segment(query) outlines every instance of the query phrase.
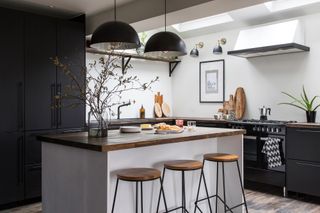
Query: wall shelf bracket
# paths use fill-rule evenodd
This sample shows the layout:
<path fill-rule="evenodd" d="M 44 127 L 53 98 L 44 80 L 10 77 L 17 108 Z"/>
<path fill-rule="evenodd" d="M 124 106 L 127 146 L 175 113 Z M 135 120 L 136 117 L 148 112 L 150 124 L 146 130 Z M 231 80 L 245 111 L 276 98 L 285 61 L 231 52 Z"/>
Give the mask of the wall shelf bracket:
<path fill-rule="evenodd" d="M 122 74 L 125 74 L 125 71 L 132 57 L 130 56 L 122 56 Z M 127 57 L 127 61 L 126 59 Z"/>
<path fill-rule="evenodd" d="M 181 61 L 171 61 L 173 62 L 169 62 L 169 76 L 170 78 L 173 72 L 177 66 Z"/>

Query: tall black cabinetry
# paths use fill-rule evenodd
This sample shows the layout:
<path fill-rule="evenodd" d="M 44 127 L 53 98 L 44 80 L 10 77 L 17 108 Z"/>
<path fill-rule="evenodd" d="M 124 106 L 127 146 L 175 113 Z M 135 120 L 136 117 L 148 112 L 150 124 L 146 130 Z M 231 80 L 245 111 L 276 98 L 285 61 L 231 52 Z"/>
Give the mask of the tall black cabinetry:
<path fill-rule="evenodd" d="M 79 72 L 85 65 L 85 23 L 68 20 L 63 20 L 0 8 L 0 26 L 3 31 L 0 35 L 1 46 L 0 57 L 0 95 L 1 99 L 0 110 L 1 115 L 0 130 L 0 208 L 10 204 L 41 196 L 41 143 L 35 139 L 37 135 L 53 133 L 74 128 L 82 128 L 85 124 L 85 107 L 83 103 L 76 108 L 55 108 L 54 105 L 60 105 L 64 106 L 72 104 L 71 101 L 59 103 L 57 98 L 61 93 L 64 86 L 69 83 L 69 79 L 60 72 L 50 60 L 50 57 L 58 56 L 63 62 L 69 64 L 72 71 Z M 82 79 L 83 85 L 86 79 Z"/>

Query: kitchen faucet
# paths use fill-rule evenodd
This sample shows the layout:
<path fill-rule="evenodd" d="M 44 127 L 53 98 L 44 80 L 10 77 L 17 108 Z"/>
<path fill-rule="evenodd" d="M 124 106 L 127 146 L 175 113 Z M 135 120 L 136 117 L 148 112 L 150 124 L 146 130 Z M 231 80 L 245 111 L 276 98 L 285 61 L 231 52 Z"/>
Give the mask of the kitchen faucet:
<path fill-rule="evenodd" d="M 120 108 L 126 106 L 128 106 L 132 104 L 130 100 L 126 103 L 124 101 L 123 104 L 119 105 L 117 109 L 117 119 L 120 119 L 120 115 L 121 113 Z M 133 105 L 135 102 L 135 100 L 133 100 Z"/>

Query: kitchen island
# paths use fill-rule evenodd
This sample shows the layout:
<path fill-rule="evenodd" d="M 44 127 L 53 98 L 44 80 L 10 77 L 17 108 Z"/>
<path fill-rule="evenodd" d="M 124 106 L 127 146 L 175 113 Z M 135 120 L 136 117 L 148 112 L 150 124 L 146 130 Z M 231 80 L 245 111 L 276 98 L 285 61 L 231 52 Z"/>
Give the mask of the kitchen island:
<path fill-rule="evenodd" d="M 111 208 L 114 191 L 117 170 L 134 167 L 151 167 L 162 170 L 163 162 L 170 160 L 185 159 L 193 159 L 202 160 L 203 154 L 213 152 L 233 153 L 241 156 L 239 161 L 242 171 L 243 160 L 242 156 L 243 148 L 243 138 L 244 130 L 238 130 L 198 127 L 193 131 L 186 130 L 182 133 L 162 135 L 156 134 L 152 131 L 144 131 L 140 133 L 123 134 L 116 130 L 110 130 L 108 138 L 89 138 L 85 132 L 60 134 L 55 135 L 39 136 L 38 139 L 42 141 L 42 193 L 43 211 L 47 213 L 68 213 L 72 212 L 83 213 L 102 213 L 111 212 Z M 164 187 L 169 208 L 180 205 L 181 197 L 181 174 L 177 172 L 167 171 Z M 226 164 L 226 196 L 230 207 L 242 202 L 240 186 L 235 165 Z M 134 184 L 126 182 L 120 182 L 115 212 L 128 213 L 134 212 L 135 195 Z M 155 212 L 159 188 L 159 182 L 147 182 L 144 187 L 144 210 L 150 213 Z M 193 211 L 195 197 L 199 179 L 200 171 L 186 173 L 187 208 Z M 205 172 L 208 182 L 209 193 L 215 193 L 215 178 L 216 164 L 208 163 Z M 200 206 L 204 212 L 208 212 L 205 201 Z M 233 212 L 243 212 L 240 207 Z M 204 189 L 200 194 L 204 195 Z M 163 204 L 160 209 L 164 209 Z"/>

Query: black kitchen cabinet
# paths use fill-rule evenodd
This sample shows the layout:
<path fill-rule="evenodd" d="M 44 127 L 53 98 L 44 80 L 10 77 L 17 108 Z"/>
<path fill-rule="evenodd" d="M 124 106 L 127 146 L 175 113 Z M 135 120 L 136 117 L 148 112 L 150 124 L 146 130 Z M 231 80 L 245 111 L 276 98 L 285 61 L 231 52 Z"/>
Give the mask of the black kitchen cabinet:
<path fill-rule="evenodd" d="M 76 77 L 79 82 L 81 82 L 80 86 L 83 87 L 85 84 L 85 74 L 84 70 L 85 66 L 85 29 L 83 24 L 81 23 L 69 21 L 60 21 L 57 25 L 57 55 L 60 61 L 64 64 L 68 65 L 69 68 Z M 85 124 L 85 103 L 78 100 L 66 99 L 62 99 L 61 104 L 59 104 L 59 108 L 57 111 L 57 122 L 58 128 L 72 128 L 83 127 Z M 65 75 L 62 71 L 58 69 L 57 72 L 57 91 L 58 95 L 62 93 L 65 87 L 69 85 L 71 81 L 69 77 Z M 78 92 L 75 94 L 79 94 Z"/>
<path fill-rule="evenodd" d="M 0 107 L 1 118 L 0 129 L 0 209 L 4 208 L 9 205 L 15 205 L 32 198 L 39 198 L 41 194 L 41 142 L 36 140 L 35 136 L 60 131 L 66 131 L 70 128 L 76 129 L 84 127 L 85 122 L 85 104 L 75 109 L 61 109 L 57 108 L 60 86 L 67 86 L 67 78 L 60 76 L 56 67 L 49 58 L 57 56 L 64 57 L 64 63 L 72 63 L 76 68 L 85 66 L 85 27 L 83 23 L 37 15 L 8 9 L 0 8 L 0 26 L 3 32 L 0 36 L 1 47 L 0 56 L 1 65 L 0 70 L 0 96 L 2 100 Z"/>
<path fill-rule="evenodd" d="M 1 132 L 0 135 L 0 171 L 1 169 L 0 178 L 0 205 L 4 204 L 18 201 L 23 199 L 24 191 L 23 158 L 23 135 L 19 133 L 5 133 Z"/>
<path fill-rule="evenodd" d="M 319 184 L 320 174 L 320 154 L 319 156 L 320 148 L 320 128 L 288 128 L 287 130 L 286 145 L 287 165 L 286 169 L 287 173 L 286 178 L 288 191 L 292 191 L 316 196 L 320 196 L 320 188 Z"/>
<path fill-rule="evenodd" d="M 25 21 L 25 130 L 33 130 L 50 129 L 56 127 L 56 120 L 55 118 L 56 114 L 54 108 L 54 98 L 56 86 L 56 68 L 50 60 L 50 57 L 56 56 L 56 22 L 53 18 L 42 17 L 34 15 L 27 15 Z"/>
<path fill-rule="evenodd" d="M 1 9 L 0 7 L 0 23 L 1 29 L 6 32 L 0 33 L 0 40 L 1 44 L 0 59 L 1 64 L 0 71 L 1 75 L 0 80 L 0 95 L 1 99 L 0 110 L 1 114 L 0 131 L 0 205 L 21 200 L 23 196 L 23 135 L 21 131 L 23 128 L 23 70 L 24 66 L 23 41 L 23 17 L 21 14 L 11 10 Z"/>

